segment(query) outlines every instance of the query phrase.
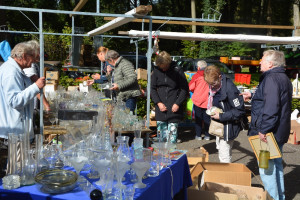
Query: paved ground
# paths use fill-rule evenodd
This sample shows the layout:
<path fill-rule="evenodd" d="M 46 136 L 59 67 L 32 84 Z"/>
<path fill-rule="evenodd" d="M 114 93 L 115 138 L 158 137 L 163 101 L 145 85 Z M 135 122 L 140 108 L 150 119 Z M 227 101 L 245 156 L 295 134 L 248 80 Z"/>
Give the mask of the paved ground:
<path fill-rule="evenodd" d="M 286 193 L 286 200 L 300 200 L 300 145 L 285 144 L 283 147 L 284 173 Z M 258 169 L 256 158 L 248 141 L 246 131 L 242 131 L 239 136 L 235 141 L 233 148 L 233 155 L 232 162 L 245 164 L 256 176 L 252 178 L 252 186 L 258 187 L 262 187 L 259 174 Z M 219 162 L 218 156 L 215 145 L 215 140 L 205 141 L 206 140 L 199 141 L 194 139 L 195 137 L 195 133 L 194 128 L 190 127 L 189 128 L 185 127 L 179 128 L 179 138 L 183 142 L 177 145 L 177 149 L 187 149 L 198 148 L 202 146 L 209 152 L 209 162 Z"/>

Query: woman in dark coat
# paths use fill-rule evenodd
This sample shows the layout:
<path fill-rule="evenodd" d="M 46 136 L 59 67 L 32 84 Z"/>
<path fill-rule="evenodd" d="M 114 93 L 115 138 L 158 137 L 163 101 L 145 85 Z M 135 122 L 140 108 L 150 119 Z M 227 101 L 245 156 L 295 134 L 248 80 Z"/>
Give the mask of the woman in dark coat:
<path fill-rule="evenodd" d="M 215 111 L 215 114 L 211 116 L 211 120 L 214 120 L 220 122 L 224 125 L 224 132 L 223 137 L 216 137 L 216 145 L 219 152 L 219 158 L 220 162 L 227 163 L 231 163 L 232 153 L 232 148 L 234 140 L 238 135 L 242 128 L 240 121 L 245 114 L 244 104 L 243 97 L 240 95 L 238 90 L 231 80 L 221 73 L 220 69 L 213 65 L 206 67 L 204 74 L 204 80 L 208 83 L 209 87 L 209 95 L 207 108 L 208 110 L 213 106 L 222 109 L 223 112 Z"/>
<path fill-rule="evenodd" d="M 151 76 L 151 98 L 155 105 L 155 118 L 157 121 L 157 130 L 163 134 L 166 130 L 171 131 L 171 135 L 170 140 L 173 144 L 177 142 L 177 132 L 178 122 L 182 121 L 184 109 L 183 104 L 188 95 L 189 90 L 187 81 L 185 75 L 183 71 L 180 67 L 176 66 L 175 62 L 172 62 L 170 55 L 167 52 L 163 51 L 157 55 L 155 62 L 157 66 L 154 70 Z"/>

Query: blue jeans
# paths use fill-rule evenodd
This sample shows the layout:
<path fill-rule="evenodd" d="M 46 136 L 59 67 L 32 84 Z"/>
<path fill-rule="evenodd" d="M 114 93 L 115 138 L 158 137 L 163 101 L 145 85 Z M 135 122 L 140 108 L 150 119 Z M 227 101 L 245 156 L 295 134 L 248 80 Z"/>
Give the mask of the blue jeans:
<path fill-rule="evenodd" d="M 210 137 L 209 133 L 208 133 L 210 122 L 210 116 L 206 114 L 206 111 L 207 109 L 199 107 L 195 105 L 194 104 L 195 116 L 195 126 L 196 136 L 201 137 L 202 132 L 205 134 L 206 137 Z M 202 131 L 202 126 L 202 122 L 204 122 L 204 130 Z"/>
<path fill-rule="evenodd" d="M 134 97 L 132 98 L 130 98 L 126 100 L 126 104 L 125 104 L 127 108 L 131 109 L 129 110 L 132 111 L 134 115 L 135 112 L 136 104 L 136 98 Z"/>
<path fill-rule="evenodd" d="M 269 167 L 270 168 L 266 169 L 259 168 L 259 172 L 266 191 L 267 191 L 274 200 L 284 200 L 285 198 L 284 191 L 285 193 L 284 184 L 284 178 L 283 169 L 282 158 L 277 158 L 275 159 L 269 160 Z M 280 149 L 281 153 L 282 151 L 283 143 L 282 145 L 278 145 Z"/>

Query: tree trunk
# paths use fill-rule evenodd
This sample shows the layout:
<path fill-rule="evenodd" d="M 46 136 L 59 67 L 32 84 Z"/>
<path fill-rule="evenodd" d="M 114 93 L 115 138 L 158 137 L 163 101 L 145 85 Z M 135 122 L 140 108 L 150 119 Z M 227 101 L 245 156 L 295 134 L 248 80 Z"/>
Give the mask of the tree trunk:
<path fill-rule="evenodd" d="M 272 25 L 272 13 L 271 4 L 271 0 L 268 0 L 267 9 L 267 23 L 268 25 Z M 270 36 L 272 35 L 272 29 L 268 29 L 267 31 L 267 35 Z"/>
<path fill-rule="evenodd" d="M 293 16 L 294 26 L 298 26 L 300 25 L 299 14 L 299 5 L 295 3 L 293 5 Z M 300 31 L 299 29 L 295 29 L 294 32 L 293 36 L 300 36 Z"/>

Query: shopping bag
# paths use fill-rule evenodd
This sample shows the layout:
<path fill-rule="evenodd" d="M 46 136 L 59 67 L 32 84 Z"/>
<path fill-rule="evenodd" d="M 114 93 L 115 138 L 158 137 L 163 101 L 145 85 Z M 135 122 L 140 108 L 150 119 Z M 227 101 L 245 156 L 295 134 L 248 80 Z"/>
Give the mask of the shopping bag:
<path fill-rule="evenodd" d="M 221 138 L 223 138 L 224 132 L 224 125 L 221 123 L 214 120 L 211 120 L 209 128 L 209 134 L 220 137 Z"/>

